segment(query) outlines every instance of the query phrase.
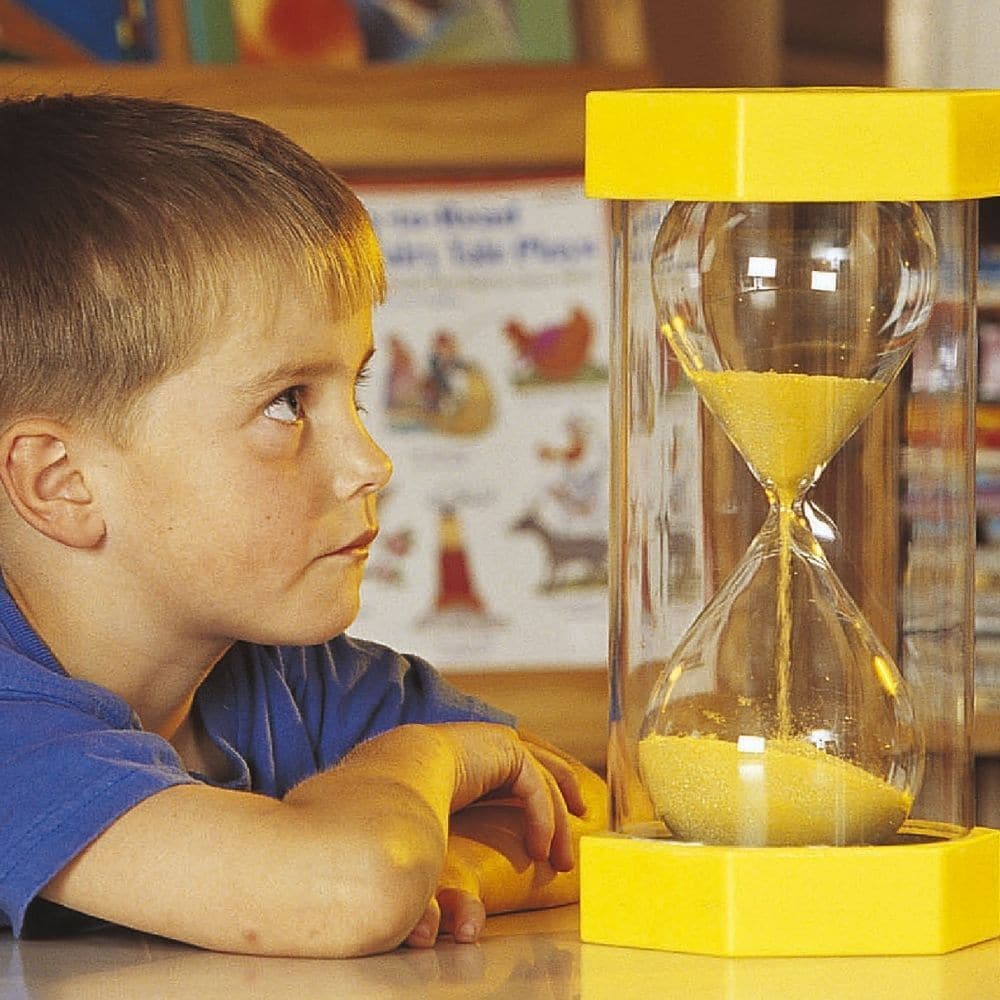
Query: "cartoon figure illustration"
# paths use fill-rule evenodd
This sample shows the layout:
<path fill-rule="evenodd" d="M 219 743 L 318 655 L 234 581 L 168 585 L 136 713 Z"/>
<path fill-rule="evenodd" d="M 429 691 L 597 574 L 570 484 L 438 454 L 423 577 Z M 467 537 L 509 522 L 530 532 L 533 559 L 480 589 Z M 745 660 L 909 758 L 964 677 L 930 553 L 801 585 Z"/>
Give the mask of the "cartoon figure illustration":
<path fill-rule="evenodd" d="M 439 512 L 439 565 L 438 588 L 434 607 L 439 611 L 460 609 L 479 613 L 483 610 L 483 604 L 476 590 L 465 548 L 461 523 L 454 508 L 446 507 Z"/>
<path fill-rule="evenodd" d="M 405 414 L 413 413 L 416 417 L 422 407 L 422 379 L 411 351 L 402 339 L 396 333 L 388 336 L 389 370 L 385 400 L 386 408 L 393 417 L 397 428 Z"/>
<path fill-rule="evenodd" d="M 391 522 L 386 516 L 387 510 L 397 494 L 397 490 L 393 486 L 389 486 L 380 494 L 380 512 L 383 528 L 373 549 L 366 574 L 367 580 L 394 587 L 400 587 L 405 584 L 410 558 L 415 548 L 416 534 L 412 526 L 396 524 L 390 527 Z"/>
<path fill-rule="evenodd" d="M 607 463 L 602 450 L 595 441 L 590 420 L 579 414 L 571 414 L 565 419 L 563 440 L 545 441 L 537 445 L 535 451 L 538 461 L 555 467 L 555 476 L 538 493 L 532 507 L 511 527 L 514 531 L 534 534 L 544 546 L 547 575 L 540 588 L 544 591 L 573 588 L 605 586 L 607 579 Z"/>
<path fill-rule="evenodd" d="M 398 335 L 389 336 L 390 367 L 386 396 L 387 413 L 395 430 L 422 429 L 450 435 L 467 436 L 479 435 L 489 429 L 495 419 L 493 395 L 489 382 L 479 366 L 462 355 L 457 338 L 451 331 L 442 330 L 434 335 L 425 371 L 420 370 L 410 349 Z"/>
<path fill-rule="evenodd" d="M 402 528 L 384 536 L 380 541 L 378 558 L 372 560 L 367 571 L 368 578 L 383 584 L 394 586 L 402 586 L 405 581 L 405 571 L 406 559 L 414 549 L 414 531 L 410 528 Z"/>
<path fill-rule="evenodd" d="M 461 520 L 454 506 L 445 503 L 438 510 L 438 574 L 437 589 L 432 610 L 421 620 L 421 624 L 431 624 L 440 625 L 445 619 L 464 626 L 470 625 L 481 627 L 496 624 L 497 620 L 490 614 L 476 586 L 464 538 Z"/>
<path fill-rule="evenodd" d="M 533 329 L 516 319 L 509 320 L 504 327 L 504 333 L 514 347 L 522 373 L 518 381 L 522 383 L 536 380 L 558 382 L 563 382 L 579 378 L 584 372 L 594 337 L 594 325 L 588 313 L 580 307 L 571 310 L 569 316 L 560 323 Z"/>
<path fill-rule="evenodd" d="M 548 574 L 540 589 L 546 591 L 585 586 L 602 586 L 607 584 L 608 545 L 606 536 L 581 536 L 562 533 L 546 526 L 535 512 L 530 510 L 511 526 L 513 531 L 534 534 L 541 542 L 545 551 Z"/>
<path fill-rule="evenodd" d="M 540 444 L 535 453 L 541 461 L 556 464 L 559 469 L 558 479 L 549 488 L 549 493 L 567 517 L 575 519 L 592 518 L 602 501 L 605 487 L 604 466 L 594 461 L 590 427 L 584 417 L 570 415 L 565 424 L 567 439 L 562 445 Z"/>
<path fill-rule="evenodd" d="M 425 382 L 426 404 L 427 410 L 432 413 L 454 414 L 458 408 L 464 386 L 462 376 L 468 372 L 471 366 L 461 357 L 455 336 L 447 331 L 440 331 L 435 335 L 428 362 L 428 375 Z"/>

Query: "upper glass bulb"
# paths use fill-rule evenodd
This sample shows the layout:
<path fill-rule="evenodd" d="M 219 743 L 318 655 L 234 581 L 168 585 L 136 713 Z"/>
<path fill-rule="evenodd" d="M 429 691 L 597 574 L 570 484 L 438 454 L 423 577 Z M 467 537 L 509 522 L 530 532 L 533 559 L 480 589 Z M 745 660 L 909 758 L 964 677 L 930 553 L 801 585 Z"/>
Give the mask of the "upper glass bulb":
<path fill-rule="evenodd" d="M 933 234 L 920 205 L 911 202 L 755 204 L 690 202 L 673 204 L 659 232 L 651 260 L 658 321 L 686 369 L 715 371 L 729 369 L 826 374 L 889 383 L 909 355 L 914 339 L 927 321 L 936 291 L 937 262 Z"/>

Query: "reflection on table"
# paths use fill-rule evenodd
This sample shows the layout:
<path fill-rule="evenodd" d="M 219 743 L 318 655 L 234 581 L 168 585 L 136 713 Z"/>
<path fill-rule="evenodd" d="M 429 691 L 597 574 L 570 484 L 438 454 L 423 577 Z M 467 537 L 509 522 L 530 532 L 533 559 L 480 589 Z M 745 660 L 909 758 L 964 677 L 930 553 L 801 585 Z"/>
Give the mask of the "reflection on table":
<path fill-rule="evenodd" d="M 847 1000 L 1000 1000 L 1000 939 L 944 956 L 852 958 L 727 959 L 634 950 L 579 943 L 577 908 L 566 908 L 493 918 L 478 945 L 456 945 L 447 939 L 428 952 L 402 949 L 386 955 L 339 961 L 247 957 L 206 952 L 141 934 L 111 929 L 69 939 L 15 943 L 7 932 L 0 933 L 0 996 L 7 1000 L 167 1000 L 241 1000 L 297 997 L 303 1000 L 449 997 L 476 1000 L 487 998 L 617 1000 L 652 998 L 659 1000 L 780 1000 L 833 996 Z"/>

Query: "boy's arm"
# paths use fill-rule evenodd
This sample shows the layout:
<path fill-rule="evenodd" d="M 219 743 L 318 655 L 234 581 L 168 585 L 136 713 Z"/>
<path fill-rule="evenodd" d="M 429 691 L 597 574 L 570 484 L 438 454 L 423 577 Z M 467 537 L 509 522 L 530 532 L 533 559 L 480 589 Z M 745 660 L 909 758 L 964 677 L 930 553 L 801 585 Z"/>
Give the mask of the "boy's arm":
<path fill-rule="evenodd" d="M 436 894 L 406 943 L 414 947 L 431 946 L 439 933 L 450 933 L 459 941 L 475 941 L 480 934 L 488 914 L 555 906 L 575 902 L 579 896 L 579 869 L 557 871 L 549 863 L 532 859 L 523 848 L 524 810 L 518 803 L 492 803 L 488 801 L 475 804 L 452 817 L 447 856 Z M 607 829 L 607 786 L 595 773 L 550 744 L 523 733 L 522 738 L 549 770 L 556 773 L 570 806 L 569 823 L 575 858 L 580 835 Z"/>
<path fill-rule="evenodd" d="M 513 731 L 500 725 L 458 724 L 398 727 L 356 748 L 339 766 L 304 781 L 281 800 L 198 785 L 179 785 L 152 795 L 114 822 L 47 885 L 41 895 L 65 906 L 141 930 L 221 951 L 332 957 L 383 951 L 401 942 L 418 921 L 438 883 L 444 857 L 449 815 L 490 793 L 511 794 L 523 804 L 527 821 L 523 829 L 527 856 L 548 859 L 559 869 L 572 863 L 565 805 L 552 777 L 540 767 Z"/>

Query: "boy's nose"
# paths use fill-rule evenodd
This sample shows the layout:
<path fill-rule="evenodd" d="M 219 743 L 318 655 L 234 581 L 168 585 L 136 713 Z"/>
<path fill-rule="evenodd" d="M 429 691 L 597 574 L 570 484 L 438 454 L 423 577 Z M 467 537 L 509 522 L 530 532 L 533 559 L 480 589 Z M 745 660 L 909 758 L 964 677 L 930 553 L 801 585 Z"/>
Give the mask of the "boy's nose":
<path fill-rule="evenodd" d="M 387 453 L 382 449 L 368 430 L 360 425 L 349 446 L 349 454 L 340 453 L 338 465 L 340 474 L 336 477 L 344 482 L 345 491 L 352 495 L 366 494 L 379 492 L 389 483 L 393 470 L 393 465 Z"/>

